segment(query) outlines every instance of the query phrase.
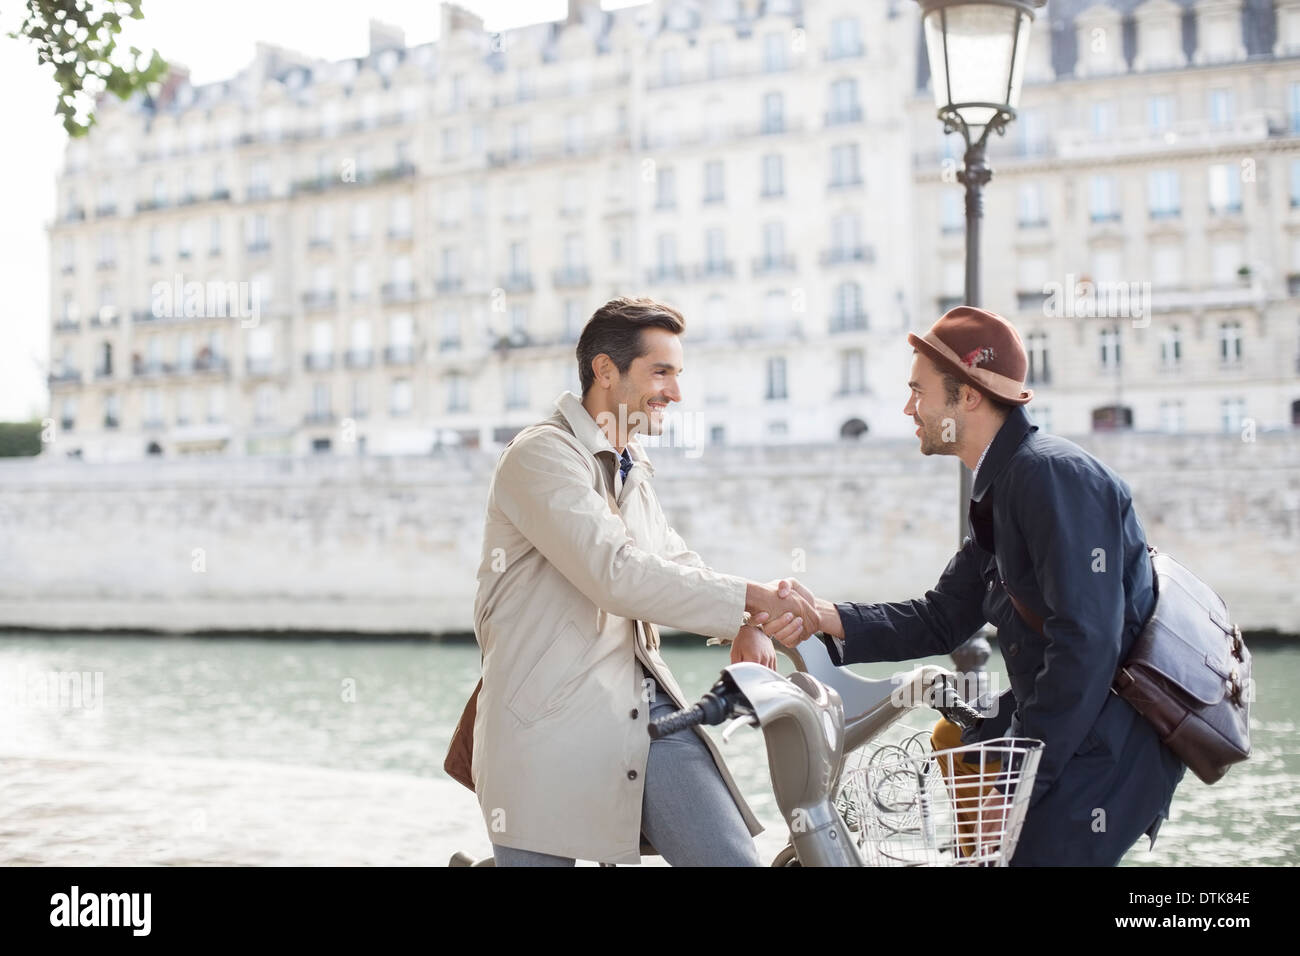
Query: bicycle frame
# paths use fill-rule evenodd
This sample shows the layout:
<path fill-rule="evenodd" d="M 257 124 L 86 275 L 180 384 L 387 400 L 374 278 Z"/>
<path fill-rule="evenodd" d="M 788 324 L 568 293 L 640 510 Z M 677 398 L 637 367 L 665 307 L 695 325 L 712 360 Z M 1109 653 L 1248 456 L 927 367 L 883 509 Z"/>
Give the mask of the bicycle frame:
<path fill-rule="evenodd" d="M 835 802 L 847 757 L 903 717 L 914 706 L 926 701 L 934 683 L 951 672 L 931 664 L 909 671 L 904 679 L 866 679 L 835 663 L 821 640 L 810 639 L 793 648 L 781 648 L 797 669 L 788 678 L 752 662 L 732 665 L 724 670 L 749 702 L 753 713 L 735 720 L 724 734 L 725 740 L 739 723 L 757 724 L 764 735 L 774 796 L 790 833 L 790 845 L 801 866 L 862 866 L 866 865 Z"/>

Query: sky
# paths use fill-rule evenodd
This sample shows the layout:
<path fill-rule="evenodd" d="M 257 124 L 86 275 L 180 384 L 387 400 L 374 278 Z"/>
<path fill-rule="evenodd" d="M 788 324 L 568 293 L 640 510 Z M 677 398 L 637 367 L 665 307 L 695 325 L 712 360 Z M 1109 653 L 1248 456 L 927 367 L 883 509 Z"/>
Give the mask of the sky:
<path fill-rule="evenodd" d="M 0 9 L 0 126 L 9 143 L 0 180 L 0 204 L 4 224 L 0 231 L 0 287 L 6 299 L 0 317 L 0 421 L 22 420 L 49 414 L 45 376 L 49 369 L 50 311 L 50 246 L 47 229 L 55 211 L 55 184 L 66 136 L 54 109 L 57 89 L 50 70 L 39 65 L 29 43 L 6 36 L 21 23 L 22 6 L 11 2 Z M 125 20 L 119 43 L 157 51 L 166 59 L 189 68 L 193 83 L 207 83 L 232 76 L 252 60 L 256 42 L 263 41 L 331 60 L 366 54 L 370 18 L 402 27 L 410 46 L 438 38 L 439 4 L 433 0 L 368 0 L 367 4 L 335 0 L 143 0 L 144 20 Z M 563 18 L 567 0 L 464 0 L 459 4 L 482 16 L 489 31 Z M 639 0 L 604 0 L 607 9 L 632 5 Z"/>

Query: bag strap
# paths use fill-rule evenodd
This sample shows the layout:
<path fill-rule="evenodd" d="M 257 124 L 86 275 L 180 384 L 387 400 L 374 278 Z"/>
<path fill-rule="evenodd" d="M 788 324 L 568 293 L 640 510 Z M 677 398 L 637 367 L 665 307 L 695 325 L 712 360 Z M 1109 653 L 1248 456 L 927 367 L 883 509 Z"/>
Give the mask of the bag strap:
<path fill-rule="evenodd" d="M 1022 621 L 1040 636 L 1044 636 L 1044 619 L 1032 611 L 1011 593 L 1005 581 L 1000 578 L 1000 584 Z"/>
<path fill-rule="evenodd" d="M 1045 637 L 1044 626 L 1044 619 L 1036 614 L 1018 599 L 1009 589 L 1004 579 L 999 578 L 1000 585 L 1012 604 L 1021 620 L 1036 633 Z M 1128 673 L 1125 666 L 1121 664 L 1117 670 L 1112 682 L 1112 692 L 1125 687 L 1134 680 Z M 1149 559 L 1154 557 L 1158 552 L 1156 547 L 1148 544 L 1147 549 Z M 1157 577 L 1153 566 L 1152 571 L 1152 584 L 1158 596 Z"/>

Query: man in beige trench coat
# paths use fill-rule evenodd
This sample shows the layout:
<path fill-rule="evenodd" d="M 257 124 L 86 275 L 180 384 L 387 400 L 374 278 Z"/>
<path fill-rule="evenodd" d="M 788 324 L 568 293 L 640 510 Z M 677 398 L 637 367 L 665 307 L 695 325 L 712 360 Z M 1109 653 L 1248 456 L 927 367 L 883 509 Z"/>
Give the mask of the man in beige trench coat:
<path fill-rule="evenodd" d="M 680 400 L 682 316 L 652 299 L 615 299 L 598 309 L 581 334 L 577 350 L 583 397 L 565 391 L 549 419 L 521 431 L 500 456 L 489 492 L 475 610 L 475 632 L 483 654 L 483 679 L 474 727 L 472 764 L 475 788 L 498 865 L 571 865 L 577 859 L 614 863 L 639 863 L 642 834 L 673 865 L 758 865 L 752 837 L 761 830 L 708 734 L 697 727 L 651 742 L 647 720 L 686 705 L 685 697 L 660 654 L 656 624 L 732 641 L 732 659 L 776 665 L 772 642 L 759 628 L 743 624 L 749 614 L 778 639 L 809 631 L 816 613 L 798 594 L 778 599 L 775 587 L 712 571 L 667 524 L 649 480 L 655 471 L 635 435 L 659 432 L 667 403 Z"/>

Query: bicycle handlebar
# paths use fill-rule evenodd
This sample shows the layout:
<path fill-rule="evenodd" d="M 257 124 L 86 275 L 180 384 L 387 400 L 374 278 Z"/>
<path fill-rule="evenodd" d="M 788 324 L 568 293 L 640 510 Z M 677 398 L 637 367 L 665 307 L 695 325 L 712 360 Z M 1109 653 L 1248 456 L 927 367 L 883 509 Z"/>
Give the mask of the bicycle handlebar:
<path fill-rule="evenodd" d="M 728 688 L 723 681 L 719 681 L 697 704 L 650 721 L 648 725 L 649 736 L 654 740 L 700 724 L 715 725 L 721 723 L 731 714 L 738 692 Z"/>
<path fill-rule="evenodd" d="M 959 696 L 954 688 L 949 684 L 945 683 L 944 688 L 944 704 L 935 708 L 946 718 L 966 729 L 981 726 L 984 720 L 983 716 Z"/>
<path fill-rule="evenodd" d="M 726 679 L 718 681 L 696 704 L 648 722 L 648 731 L 651 738 L 655 740 L 698 725 L 718 725 L 734 714 L 735 705 L 744 698 Z M 943 681 L 943 703 L 934 705 L 941 715 L 965 729 L 981 726 L 985 718 L 964 700 L 950 683 Z"/>

